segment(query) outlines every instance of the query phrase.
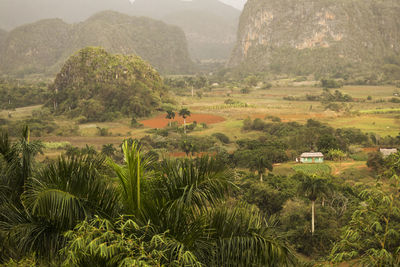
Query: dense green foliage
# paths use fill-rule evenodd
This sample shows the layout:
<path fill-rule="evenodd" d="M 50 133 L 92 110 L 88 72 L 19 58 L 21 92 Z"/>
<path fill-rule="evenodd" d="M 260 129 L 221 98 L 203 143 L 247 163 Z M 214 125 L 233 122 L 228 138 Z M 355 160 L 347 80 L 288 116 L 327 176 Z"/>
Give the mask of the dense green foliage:
<path fill-rule="evenodd" d="M 350 222 L 343 230 L 341 241 L 336 243 L 332 251 L 331 258 L 333 261 L 340 262 L 347 260 L 355 259 L 363 266 L 398 266 L 400 263 L 399 251 L 400 247 L 399 239 L 400 223 L 400 212 L 398 200 L 398 181 L 395 181 L 396 184 L 394 192 L 389 193 L 382 190 L 379 183 L 376 188 L 371 188 L 360 193 L 360 196 L 363 201 L 353 214 Z"/>
<path fill-rule="evenodd" d="M 234 183 L 235 173 L 214 159 L 207 157 L 192 159 L 152 161 L 151 157 L 144 157 L 136 143 L 129 145 L 127 141 L 123 144 L 124 164 L 118 165 L 109 159 L 108 164 L 118 178 L 114 180 L 103 156 L 90 154 L 68 157 L 63 156 L 53 162 L 37 166 L 34 157 L 41 147 L 40 142 L 30 142 L 29 129 L 25 128 L 21 139 L 12 145 L 6 134 L 2 134 L 0 141 L 1 169 L 0 178 L 0 237 L 2 241 L 2 261 L 17 260 L 34 256 L 40 263 L 89 265 L 126 266 L 138 264 L 174 266 L 233 266 L 265 265 L 272 266 L 294 266 L 296 259 L 284 243 L 273 233 L 271 223 L 266 221 L 258 210 L 237 202 L 227 202 L 229 193 L 238 190 Z"/>
<path fill-rule="evenodd" d="M 358 129 L 352 128 L 335 129 L 327 125 L 311 119 L 309 119 L 305 125 L 294 122 L 285 123 L 283 122 L 270 122 L 259 119 L 252 120 L 248 118 L 249 119 L 244 120 L 243 130 L 250 131 L 259 131 L 265 134 L 263 135 L 260 140 L 263 144 L 252 146 L 255 147 L 264 146 L 269 143 L 279 147 L 284 150 L 288 149 L 297 152 L 296 154 L 306 151 L 317 150 L 327 154 L 332 149 L 340 149 L 346 152 L 351 144 L 366 144 L 373 143 L 375 135 L 370 136 L 363 133 Z"/>
<path fill-rule="evenodd" d="M 0 99 L 0 109 L 6 109 L 11 110 L 15 108 L 41 104 L 45 103 L 48 97 L 48 92 L 46 83 L 32 83 L 32 84 L 16 81 L 11 81 L 3 79 L 0 79 L 0 95 L 2 96 Z"/>
<path fill-rule="evenodd" d="M 57 114 L 66 114 L 72 117 L 84 116 L 82 120 L 95 121 L 110 120 L 121 114 L 126 116 L 137 117 L 149 115 L 160 106 L 161 98 L 164 94 L 162 80 L 156 71 L 148 64 L 138 57 L 134 56 L 111 55 L 101 48 L 87 48 L 78 52 L 67 61 L 51 86 L 52 95 L 51 100 L 47 105 L 52 107 Z"/>
<path fill-rule="evenodd" d="M 284 97 L 285 100 L 296 101 L 320 101 L 324 103 L 337 102 L 353 102 L 354 100 L 350 95 L 346 94 L 344 94 L 338 90 L 336 90 L 332 93 L 329 89 L 331 87 L 324 87 L 324 88 L 323 92 L 319 95 L 310 95 L 308 94 L 304 97 L 294 97 L 292 96 Z"/>

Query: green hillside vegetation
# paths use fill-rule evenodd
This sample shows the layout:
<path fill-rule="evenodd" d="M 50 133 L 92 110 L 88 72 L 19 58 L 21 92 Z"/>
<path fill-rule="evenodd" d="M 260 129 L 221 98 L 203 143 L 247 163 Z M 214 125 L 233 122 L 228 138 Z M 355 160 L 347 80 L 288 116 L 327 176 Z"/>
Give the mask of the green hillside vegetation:
<path fill-rule="evenodd" d="M 113 53 L 130 54 L 136 54 L 147 60 L 159 70 L 164 73 L 177 73 L 190 72 L 193 68 L 188 52 L 184 33 L 175 26 L 169 26 L 161 22 L 150 19 L 132 17 L 115 12 L 107 11 L 98 14 L 79 24 L 70 25 L 58 19 L 45 20 L 19 27 L 9 33 L 5 42 L 3 51 L 0 57 L 0 70 L 8 74 L 16 74 L 45 73 L 49 75 L 57 73 L 66 59 L 76 51 L 88 46 L 100 46 Z"/>
<path fill-rule="evenodd" d="M 65 48 L 68 47 L 68 41 L 71 30 L 71 26 L 59 19 L 50 19 L 31 24 L 22 26 L 10 32 L 5 40 L 3 50 L 0 56 L 0 70 L 5 73 L 23 74 L 38 73 L 42 73 L 48 71 L 48 69 L 56 64 Z"/>
<path fill-rule="evenodd" d="M 331 75 L 343 79 L 375 76 L 375 79 L 379 79 L 379 74 L 389 72 L 382 68 L 384 64 L 388 64 L 387 60 L 396 56 L 400 50 L 399 41 L 400 23 L 399 16 L 400 6 L 398 1 L 376 1 L 372 0 L 364 1 L 347 0 L 333 1 L 305 1 L 249 0 L 241 16 L 237 43 L 235 51 L 232 55 L 230 66 L 240 66 L 240 72 L 255 72 L 268 71 L 296 75 L 305 75 L 314 74 L 318 76 Z"/>
<path fill-rule="evenodd" d="M 39 105 L 45 103 L 48 97 L 48 87 L 46 83 L 32 83 L 22 82 L 11 80 L 13 81 L 8 80 L 0 79 L 0 95 L 2 96 L 0 99 L 0 110 L 3 109 L 11 110 L 16 108 L 35 105 Z"/>
<path fill-rule="evenodd" d="M 88 47 L 78 52 L 67 60 L 54 82 L 50 87 L 53 94 L 52 100 L 47 105 L 54 107 L 56 114 L 66 114 L 72 117 L 77 117 L 82 116 L 81 121 L 90 121 L 109 120 L 121 114 L 132 117 L 147 116 L 160 106 L 162 94 L 164 94 L 162 81 L 158 73 L 147 63 L 137 56 L 111 55 L 101 48 Z"/>

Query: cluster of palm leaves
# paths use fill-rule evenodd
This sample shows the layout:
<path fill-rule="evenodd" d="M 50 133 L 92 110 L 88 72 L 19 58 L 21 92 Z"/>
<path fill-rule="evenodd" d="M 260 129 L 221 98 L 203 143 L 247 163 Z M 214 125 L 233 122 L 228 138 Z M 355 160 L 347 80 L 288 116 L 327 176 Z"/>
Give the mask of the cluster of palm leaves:
<path fill-rule="evenodd" d="M 11 144 L 6 134 L 0 135 L 0 234 L 2 262 L 12 258 L 17 260 L 32 255 L 45 262 L 54 262 L 68 266 L 288 266 L 295 265 L 295 258 L 289 249 L 274 235 L 273 222 L 265 220 L 254 208 L 237 203 L 229 198 L 229 193 L 236 190 L 233 181 L 235 174 L 212 158 L 206 157 L 195 159 L 166 160 L 154 163 L 149 157 L 144 157 L 137 144 L 123 143 L 124 162 L 122 166 L 103 156 L 85 156 L 61 157 L 54 162 L 38 167 L 34 161 L 35 155 L 40 152 L 41 146 L 39 142 L 30 142 L 27 127 L 18 143 Z M 109 176 L 110 171 L 114 173 L 115 178 Z"/>

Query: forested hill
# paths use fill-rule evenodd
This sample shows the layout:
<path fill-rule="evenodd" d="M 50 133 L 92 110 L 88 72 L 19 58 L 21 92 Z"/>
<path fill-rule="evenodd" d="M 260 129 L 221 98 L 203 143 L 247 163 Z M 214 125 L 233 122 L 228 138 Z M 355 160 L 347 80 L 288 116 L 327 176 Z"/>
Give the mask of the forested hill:
<path fill-rule="evenodd" d="M 359 1 L 355 0 L 338 0 L 334 1 L 318 0 L 307 1 L 303 0 L 248 0 L 240 19 L 237 45 L 230 61 L 230 66 L 236 66 L 240 65 L 249 72 L 271 70 L 280 73 L 292 73 L 300 75 L 319 72 L 324 73 L 351 72 L 356 69 L 373 71 L 375 67 L 389 62 L 388 58 L 400 53 L 400 1 L 384 0 L 380 1 L 372 0 Z"/>
<path fill-rule="evenodd" d="M 188 40 L 190 52 L 193 59 L 228 59 L 235 43 L 240 11 L 217 0 L 194 0 L 190 1 L 174 0 L 136 0 L 131 4 L 129 0 L 71 0 L 67 1 L 63 0 L 0 0 L 0 27 L 9 30 L 27 23 L 32 23 L 38 20 L 52 18 L 59 18 L 69 23 L 75 23 L 83 21 L 95 13 L 105 10 L 112 10 L 130 15 L 147 17 L 160 20 L 180 27 L 184 30 Z"/>
<path fill-rule="evenodd" d="M 5 73 L 16 74 L 42 73 L 55 74 L 67 58 L 79 49 L 89 46 L 100 46 L 113 53 L 130 54 L 136 54 L 148 61 L 158 70 L 164 73 L 182 73 L 189 72 L 194 68 L 188 52 L 186 37 L 182 30 L 175 26 L 171 26 L 159 21 L 142 17 L 133 17 L 111 11 L 107 11 L 96 14 L 82 23 L 74 24 L 68 24 L 59 19 L 44 20 L 16 28 L 8 34 L 0 55 L 0 70 Z"/>
<path fill-rule="evenodd" d="M 158 73 L 149 64 L 138 57 L 133 55 L 114 55 L 107 53 L 103 48 L 88 47 L 79 51 L 68 59 L 56 77 L 55 82 L 49 87 L 53 92 L 54 98 L 49 101 L 48 105 L 55 109 L 56 113 L 62 114 L 66 114 L 71 117 L 80 117 L 80 121 L 98 121 L 111 120 L 122 114 L 126 116 L 137 117 L 150 115 L 154 110 L 160 106 L 161 100 L 164 93 L 162 80 Z"/>

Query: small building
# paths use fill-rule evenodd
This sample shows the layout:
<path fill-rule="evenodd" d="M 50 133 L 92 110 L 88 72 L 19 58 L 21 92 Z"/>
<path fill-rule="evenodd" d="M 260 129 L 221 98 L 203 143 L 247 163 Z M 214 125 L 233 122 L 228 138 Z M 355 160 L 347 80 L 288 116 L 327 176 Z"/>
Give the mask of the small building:
<path fill-rule="evenodd" d="M 381 152 L 384 158 L 385 158 L 393 154 L 395 154 L 399 151 L 395 148 L 388 149 L 380 148 L 380 154 Z"/>
<path fill-rule="evenodd" d="M 303 163 L 323 163 L 324 161 L 324 155 L 320 152 L 304 152 L 306 153 L 302 153 L 300 157 L 300 162 Z"/>

